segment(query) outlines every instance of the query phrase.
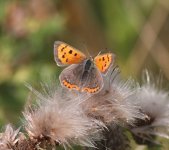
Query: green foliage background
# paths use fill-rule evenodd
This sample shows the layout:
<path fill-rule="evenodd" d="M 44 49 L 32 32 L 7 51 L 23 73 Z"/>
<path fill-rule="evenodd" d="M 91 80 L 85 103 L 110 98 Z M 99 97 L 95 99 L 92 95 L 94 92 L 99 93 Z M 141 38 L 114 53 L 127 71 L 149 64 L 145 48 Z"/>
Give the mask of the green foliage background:
<path fill-rule="evenodd" d="M 113 51 L 116 55 L 117 62 L 120 67 L 124 75 L 132 75 L 135 77 L 139 77 L 138 72 L 136 74 L 135 70 L 129 62 L 135 48 L 135 46 L 145 22 L 149 19 L 154 8 L 161 4 L 156 0 L 142 0 L 138 1 L 126 0 L 74 0 L 13 0 L 0 0 L 0 126 L 3 126 L 9 122 L 16 125 L 20 125 L 21 114 L 29 94 L 29 90 L 25 86 L 25 81 L 36 87 L 41 81 L 45 81 L 49 79 L 55 78 L 56 82 L 61 69 L 55 65 L 53 57 L 53 47 L 54 41 L 58 40 L 66 42 L 75 47 L 85 52 L 87 50 L 93 56 L 97 54 L 100 50 L 104 51 Z M 155 73 L 158 69 L 155 61 L 150 56 L 145 62 L 145 66 L 149 65 Z M 167 32 L 161 33 L 164 40 L 169 39 Z M 134 63 L 135 68 L 139 67 L 135 61 Z M 140 67 L 139 73 L 140 72 L 143 67 Z M 166 78 L 168 78 L 168 74 L 166 74 Z"/>

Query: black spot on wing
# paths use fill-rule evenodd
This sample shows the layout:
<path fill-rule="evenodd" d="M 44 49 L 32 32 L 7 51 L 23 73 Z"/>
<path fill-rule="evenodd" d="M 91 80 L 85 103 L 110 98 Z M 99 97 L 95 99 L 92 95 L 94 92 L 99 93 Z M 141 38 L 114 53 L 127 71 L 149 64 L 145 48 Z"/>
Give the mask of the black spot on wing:
<path fill-rule="evenodd" d="M 69 54 L 72 54 L 73 51 L 71 50 L 70 49 Z"/>
<path fill-rule="evenodd" d="M 61 52 L 63 52 L 63 50 L 69 45 L 67 45 L 61 48 Z"/>

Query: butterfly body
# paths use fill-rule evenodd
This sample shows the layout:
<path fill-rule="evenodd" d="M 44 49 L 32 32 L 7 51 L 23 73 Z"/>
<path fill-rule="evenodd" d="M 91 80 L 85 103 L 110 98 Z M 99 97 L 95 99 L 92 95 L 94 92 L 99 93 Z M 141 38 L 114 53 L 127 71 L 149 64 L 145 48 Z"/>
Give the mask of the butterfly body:
<path fill-rule="evenodd" d="M 76 49 L 63 42 L 57 41 L 54 46 L 54 55 L 56 63 L 60 66 L 70 65 L 62 71 L 59 77 L 62 86 L 72 90 L 75 90 L 80 92 L 95 93 L 99 92 L 102 88 L 104 84 L 102 75 L 106 73 L 108 69 L 113 63 L 113 57 L 112 53 L 102 54 L 104 55 L 99 55 L 94 58 L 87 58 L 83 53 Z"/>
<path fill-rule="evenodd" d="M 83 72 L 82 75 L 81 80 L 82 82 L 87 79 L 89 75 L 92 70 L 93 68 L 94 70 L 94 65 L 92 61 L 89 59 L 85 61 L 84 62 L 84 68 L 82 72 Z"/>

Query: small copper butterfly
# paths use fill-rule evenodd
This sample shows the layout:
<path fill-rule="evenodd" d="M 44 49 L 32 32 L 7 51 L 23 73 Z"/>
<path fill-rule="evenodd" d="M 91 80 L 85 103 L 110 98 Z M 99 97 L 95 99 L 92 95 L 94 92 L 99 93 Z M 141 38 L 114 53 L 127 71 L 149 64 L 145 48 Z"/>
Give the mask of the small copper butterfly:
<path fill-rule="evenodd" d="M 56 41 L 54 44 L 54 58 L 58 66 L 65 66 L 70 65 L 62 71 L 59 77 L 60 82 L 62 86 L 67 88 L 69 89 L 73 89 L 82 92 L 92 93 L 96 93 L 100 91 L 102 88 L 104 84 L 102 75 L 106 74 L 111 65 L 113 65 L 115 55 L 112 53 L 107 53 L 99 55 L 94 58 L 87 58 L 86 55 L 81 52 L 80 51 L 65 43 L 60 41 Z"/>

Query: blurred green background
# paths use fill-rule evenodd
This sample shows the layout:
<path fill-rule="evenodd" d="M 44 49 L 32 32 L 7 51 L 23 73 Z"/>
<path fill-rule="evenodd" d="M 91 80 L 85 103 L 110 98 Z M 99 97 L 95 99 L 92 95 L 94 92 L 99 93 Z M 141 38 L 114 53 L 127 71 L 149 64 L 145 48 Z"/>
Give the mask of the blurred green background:
<path fill-rule="evenodd" d="M 144 68 L 148 68 L 156 75 L 160 69 L 163 73 L 166 80 L 169 80 L 169 0 L 142 0 L 138 1 L 130 0 L 47 0 L 0 0 L 0 86 L 0 127 L 9 122 L 16 125 L 19 124 L 23 109 L 29 94 L 29 90 L 23 85 L 27 82 L 35 86 L 41 82 L 53 78 L 57 78 L 61 70 L 60 68 L 56 66 L 53 56 L 53 47 L 54 41 L 61 40 L 83 51 L 88 51 L 92 56 L 97 55 L 99 51 L 106 52 L 111 51 L 116 54 L 116 62 L 120 67 L 123 75 L 126 77 L 131 75 L 135 78 L 139 79 L 141 73 Z"/>

